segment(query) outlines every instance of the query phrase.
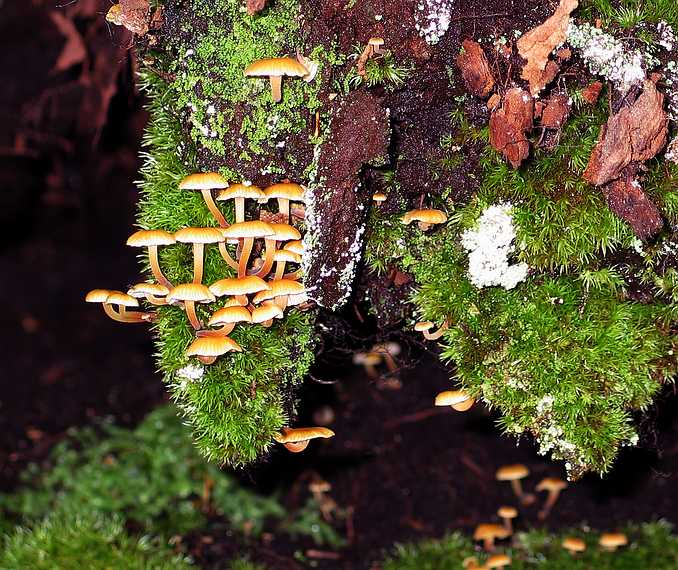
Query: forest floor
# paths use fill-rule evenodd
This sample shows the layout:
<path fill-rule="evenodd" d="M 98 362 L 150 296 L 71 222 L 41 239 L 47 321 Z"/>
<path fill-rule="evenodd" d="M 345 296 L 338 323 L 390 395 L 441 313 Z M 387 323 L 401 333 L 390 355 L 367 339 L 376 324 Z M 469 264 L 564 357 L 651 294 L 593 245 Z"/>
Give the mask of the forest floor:
<path fill-rule="evenodd" d="M 0 316 L 3 349 L 0 408 L 0 482 L 3 490 L 11 490 L 25 464 L 42 460 L 70 426 L 88 424 L 94 416 L 113 415 L 120 424 L 131 426 L 166 398 L 159 374 L 154 373 L 152 340 L 144 328 L 120 327 L 83 303 L 84 293 L 102 283 L 133 282 L 138 271 L 134 253 L 123 245 L 134 220 L 140 139 L 147 116 L 132 80 L 133 61 L 127 35 L 110 35 L 95 2 L 85 2 L 63 22 L 39 0 L 3 5 L 0 32 L 11 49 L 2 53 L 0 105 L 4 130 L 0 134 L 0 178 L 3 187 L 0 216 L 3 312 Z M 530 488 L 543 476 L 561 476 L 560 467 L 541 458 L 527 439 L 517 447 L 512 439 L 498 435 L 494 416 L 479 406 L 464 415 L 431 407 L 431 394 L 449 387 L 449 373 L 418 342 L 395 336 L 404 348 L 397 382 L 370 379 L 351 363 L 351 350 L 369 347 L 378 329 L 358 304 L 347 309 L 340 324 L 349 331 L 322 354 L 309 380 L 302 392 L 301 424 L 319 413 L 330 414 L 332 429 L 346 435 L 297 456 L 276 452 L 263 464 L 238 475 L 244 483 L 266 492 L 283 489 L 283 503 L 294 508 L 309 498 L 308 483 L 314 476 L 329 481 L 337 509 L 336 525 L 349 542 L 343 550 L 315 553 L 318 567 L 362 568 L 397 541 L 442 535 L 446 530 L 466 529 L 493 518 L 497 506 L 514 502 L 509 487 L 494 480 L 494 471 L 502 464 L 520 462 L 531 468 Z M 604 479 L 590 475 L 569 487 L 545 524 L 554 529 L 586 522 L 595 527 L 608 530 L 628 521 L 646 521 L 661 517 L 676 523 L 678 496 L 673 490 L 678 472 L 678 400 L 669 387 L 642 419 L 640 448 L 624 450 L 614 468 Z M 216 519 L 198 536 L 186 538 L 198 562 L 215 569 L 226 554 L 245 551 L 277 568 L 296 567 L 294 552 L 313 547 L 278 535 L 261 542 L 242 542 L 224 533 Z M 414 155 L 427 144 L 411 126 L 426 120 L 426 108 L 446 112 L 445 102 L 423 82 L 420 92 L 389 95 L 396 116 L 399 103 L 414 97 L 422 102 L 398 123 L 398 137 L 410 137 L 403 150 Z M 74 38 L 73 25 L 85 43 L 81 62 L 62 71 L 55 66 L 66 42 Z M 524 511 L 518 527 L 538 525 L 536 505 Z M 398 18 L 398 3 L 383 3 L 385 21 Z M 416 55 L 421 45 L 404 36 L 398 44 Z M 477 35 L 489 30 L 491 21 L 470 19 Z M 545 17 L 537 7 L 522 16 L 536 23 Z M 435 77 L 435 61 L 422 66 L 428 77 Z M 492 2 L 483 7 L 490 13 L 492 3 L 503 13 L 506 2 Z M 84 108 L 94 120 L 83 124 Z M 409 176 L 419 176 L 414 159 Z"/>

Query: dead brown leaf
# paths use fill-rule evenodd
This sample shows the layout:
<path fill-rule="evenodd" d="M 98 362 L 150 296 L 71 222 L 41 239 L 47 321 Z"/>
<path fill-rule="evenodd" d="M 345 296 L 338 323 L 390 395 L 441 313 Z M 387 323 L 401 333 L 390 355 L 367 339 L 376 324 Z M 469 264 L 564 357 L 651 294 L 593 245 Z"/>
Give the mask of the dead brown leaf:
<path fill-rule="evenodd" d="M 517 43 L 518 52 L 527 62 L 523 68 L 521 77 L 529 82 L 531 95 L 536 96 L 550 81 L 548 74 L 545 74 L 549 60 L 549 55 L 554 49 L 565 41 L 567 28 L 570 20 L 570 14 L 578 5 L 578 0 L 561 0 L 559 5 L 554 14 L 543 23 L 529 31 L 520 38 Z"/>
<path fill-rule="evenodd" d="M 560 129 L 567 119 L 570 112 L 570 108 L 569 97 L 564 94 L 552 94 L 547 100 L 541 115 L 541 125 L 544 127 L 554 129 Z"/>
<path fill-rule="evenodd" d="M 602 192 L 611 211 L 629 224 L 638 238 L 646 240 L 654 236 L 662 229 L 664 222 L 658 209 L 648 198 L 643 191 L 639 182 L 631 177 L 624 177 L 602 186 Z"/>
<path fill-rule="evenodd" d="M 246 0 L 247 11 L 248 15 L 252 16 L 253 15 L 262 11 L 266 6 L 267 0 Z"/>
<path fill-rule="evenodd" d="M 490 139 L 490 144 L 504 155 L 514 168 L 518 168 L 524 159 L 528 157 L 530 149 L 530 144 L 526 136 L 533 128 L 534 101 L 528 92 L 519 88 L 512 88 L 504 96 L 501 106 L 493 111 L 489 119 Z"/>
<path fill-rule="evenodd" d="M 148 0 L 120 0 L 119 4 L 112 5 L 107 14 L 106 19 L 110 22 L 125 27 L 130 31 L 138 35 L 143 35 L 147 33 L 149 29 L 150 9 L 150 5 Z"/>
<path fill-rule="evenodd" d="M 583 176 L 590 183 L 597 186 L 605 184 L 619 177 L 623 169 L 633 162 L 643 162 L 655 156 L 666 145 L 668 119 L 663 107 L 664 95 L 658 91 L 651 81 L 645 81 L 643 92 L 633 104 L 623 108 L 617 113 L 611 116 L 601 130 L 598 142 L 592 152 L 590 160 Z"/>
<path fill-rule="evenodd" d="M 582 91 L 582 96 L 585 101 L 594 106 L 597 102 L 603 87 L 603 83 L 599 81 L 594 81 Z"/>
<path fill-rule="evenodd" d="M 489 96 L 495 84 L 488 61 L 480 44 L 470 39 L 465 39 L 462 44 L 462 51 L 458 56 L 456 61 L 457 65 L 461 71 L 463 80 L 468 91 L 474 95 L 483 98 Z"/>
<path fill-rule="evenodd" d="M 52 11 L 49 15 L 59 32 L 65 37 L 66 41 L 50 73 L 57 73 L 68 69 L 85 61 L 87 54 L 86 46 L 81 35 L 75 26 L 72 20 L 68 18 L 58 11 Z"/>

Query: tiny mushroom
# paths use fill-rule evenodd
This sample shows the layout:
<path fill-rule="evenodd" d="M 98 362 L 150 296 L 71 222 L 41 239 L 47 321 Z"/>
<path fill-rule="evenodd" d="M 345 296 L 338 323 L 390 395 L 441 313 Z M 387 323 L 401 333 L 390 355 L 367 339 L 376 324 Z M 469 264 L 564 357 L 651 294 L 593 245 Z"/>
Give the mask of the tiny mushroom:
<path fill-rule="evenodd" d="M 477 526 L 474 533 L 473 538 L 478 541 L 482 540 L 484 544 L 484 549 L 491 552 L 494 548 L 494 543 L 495 539 L 505 539 L 511 534 L 501 525 L 490 523 L 484 523 Z"/>
<path fill-rule="evenodd" d="M 274 276 L 274 280 L 279 280 L 285 277 L 292 278 L 296 278 L 297 274 L 296 272 L 285 274 L 285 268 L 287 263 L 301 263 L 301 256 L 288 250 L 282 249 L 274 252 L 274 262 L 276 263 L 276 267 Z"/>
<path fill-rule="evenodd" d="M 368 46 L 372 47 L 372 52 L 378 54 L 383 54 L 384 39 L 380 37 L 371 37 L 368 41 Z"/>
<path fill-rule="evenodd" d="M 232 306 L 230 307 L 224 307 L 216 311 L 209 319 L 208 324 L 210 326 L 222 325 L 220 329 L 206 331 L 204 330 L 197 333 L 197 337 L 208 336 L 228 336 L 233 330 L 236 324 L 241 322 L 252 323 L 252 317 L 248 309 L 243 306 Z"/>
<path fill-rule="evenodd" d="M 418 227 L 423 231 L 427 231 L 433 225 L 445 223 L 447 220 L 447 215 L 443 211 L 435 209 L 415 209 L 407 212 L 402 218 L 402 223 L 408 225 L 415 221 L 418 223 Z"/>
<path fill-rule="evenodd" d="M 121 322 L 125 323 L 130 322 L 142 322 L 139 320 L 130 320 L 127 313 L 123 313 L 123 307 L 120 307 L 118 311 L 115 310 L 110 303 L 107 303 L 108 298 L 113 293 L 117 292 L 105 289 L 95 289 L 88 292 L 85 298 L 85 302 L 90 303 L 100 303 L 108 317 L 117 322 Z M 137 304 L 132 306 L 138 306 L 138 302 L 133 298 L 131 299 Z"/>
<path fill-rule="evenodd" d="M 167 297 L 168 303 L 184 302 L 186 312 L 190 322 L 195 330 L 200 330 L 202 325 L 196 314 L 195 303 L 207 303 L 215 301 L 215 297 L 206 286 L 197 283 L 179 284 L 170 291 Z"/>
<path fill-rule="evenodd" d="M 260 277 L 265 277 L 273 266 L 277 243 L 292 240 L 296 241 L 300 240 L 301 236 L 300 232 L 294 227 L 286 223 L 272 223 L 269 224 L 273 231 L 270 235 L 265 236 L 265 252 L 262 266 L 257 270 L 255 274 Z"/>
<path fill-rule="evenodd" d="M 325 427 L 309 427 L 307 428 L 283 428 L 280 434 L 274 435 L 274 440 L 284 445 L 290 452 L 297 453 L 301 452 L 307 447 L 310 440 L 317 438 L 330 438 L 336 434 L 330 429 Z"/>
<path fill-rule="evenodd" d="M 240 183 L 236 183 L 220 191 L 216 199 L 218 201 L 234 200 L 235 206 L 235 222 L 238 223 L 245 221 L 245 199 L 259 200 L 265 197 L 263 191 L 257 186 L 249 184 Z"/>
<path fill-rule="evenodd" d="M 511 564 L 511 558 L 506 554 L 494 554 L 487 559 L 485 566 L 488 569 L 503 568 Z"/>
<path fill-rule="evenodd" d="M 428 340 L 436 340 L 440 338 L 448 328 L 448 322 L 446 319 L 439 328 L 434 332 L 428 332 L 436 326 L 432 321 L 423 321 L 415 323 L 414 330 L 418 332 L 422 332 L 424 337 Z"/>
<path fill-rule="evenodd" d="M 521 483 L 521 479 L 526 478 L 529 474 L 529 470 L 525 465 L 519 464 L 513 464 L 500 467 L 496 473 L 496 479 L 499 481 L 509 481 L 514 492 L 514 493 L 520 500 L 523 505 L 528 505 L 533 503 L 535 499 L 534 495 L 525 493 L 523 491 Z"/>
<path fill-rule="evenodd" d="M 258 293 L 262 291 L 270 290 L 270 285 L 260 278 L 255 276 L 248 276 L 241 278 L 228 278 L 217 281 L 208 287 L 210 292 L 217 297 L 227 296 L 225 295 L 234 296 L 239 306 L 246 306 L 249 302 L 247 295 Z"/>
<path fill-rule="evenodd" d="M 537 492 L 547 491 L 548 495 L 543 507 L 538 513 L 538 517 L 541 521 L 548 517 L 552 508 L 558 499 L 560 492 L 568 486 L 566 482 L 560 479 L 548 477 L 540 481 L 536 487 Z"/>
<path fill-rule="evenodd" d="M 227 227 L 228 224 L 223 215 L 216 204 L 212 195 L 212 190 L 220 190 L 228 187 L 228 183 L 220 174 L 213 172 L 199 173 L 192 174 L 186 177 L 180 182 L 179 189 L 183 190 L 200 191 L 208 208 L 221 227 Z"/>
<path fill-rule="evenodd" d="M 242 347 L 228 336 L 205 336 L 196 338 L 188 348 L 186 352 L 186 356 L 195 356 L 204 364 L 208 365 L 213 363 L 217 357 L 232 351 L 242 352 Z"/>
<path fill-rule="evenodd" d="M 503 520 L 504 526 L 510 533 L 513 533 L 513 529 L 512 520 L 518 516 L 518 510 L 511 506 L 500 506 L 496 514 Z"/>
<path fill-rule="evenodd" d="M 268 77 L 270 81 L 272 98 L 275 103 L 280 102 L 282 98 L 282 76 L 303 77 L 307 75 L 308 71 L 298 60 L 286 57 L 282 58 L 267 58 L 259 60 L 249 65 L 244 71 L 244 75 L 248 77 Z"/>
<path fill-rule="evenodd" d="M 601 535 L 599 541 L 599 545 L 604 549 L 608 551 L 612 552 L 616 551 L 619 547 L 624 546 L 628 544 L 628 539 L 626 535 L 622 533 L 605 533 Z"/>
<path fill-rule="evenodd" d="M 304 193 L 304 187 L 298 184 L 290 182 L 281 182 L 267 187 L 264 191 L 267 200 L 273 198 L 277 200 L 280 213 L 285 215 L 289 222 L 290 208 L 290 202 L 305 202 Z M 292 239 L 300 239 L 298 238 L 289 238 Z"/>
<path fill-rule="evenodd" d="M 138 300 L 131 296 L 120 291 L 110 291 L 106 299 L 103 303 L 104 310 L 109 317 L 119 322 L 131 323 L 148 322 L 152 317 L 152 313 L 147 313 L 136 311 L 126 311 L 130 307 L 139 307 Z M 117 305 L 117 311 L 112 307 Z"/>
<path fill-rule="evenodd" d="M 166 286 L 156 283 L 143 282 L 135 284 L 128 290 L 127 294 L 137 299 L 144 298 L 153 305 L 166 305 L 167 303 L 165 298 L 169 292 L 169 290 Z"/>
<path fill-rule="evenodd" d="M 147 247 L 152 274 L 158 282 L 168 288 L 173 288 L 172 284 L 163 274 L 160 267 L 158 255 L 158 246 L 174 244 L 176 240 L 173 235 L 168 232 L 161 230 L 139 230 L 130 236 L 127 241 L 127 246 L 138 247 Z"/>
<path fill-rule="evenodd" d="M 586 551 L 586 544 L 584 540 L 580 538 L 576 537 L 565 537 L 562 542 L 562 547 L 567 550 L 572 554 L 580 553 Z"/>
<path fill-rule="evenodd" d="M 363 366 L 368 376 L 374 379 L 379 377 L 376 367 L 382 362 L 382 355 L 372 352 L 358 352 L 353 355 L 352 361 L 354 365 Z"/>
<path fill-rule="evenodd" d="M 444 391 L 438 394 L 435 399 L 435 406 L 451 406 L 454 410 L 462 412 L 469 410 L 474 405 L 475 401 L 468 393 L 462 390 L 451 390 L 449 391 Z"/>
<path fill-rule="evenodd" d="M 394 357 L 400 354 L 401 350 L 401 346 L 395 342 L 384 342 L 373 345 L 371 349 L 370 353 L 381 356 L 390 372 L 395 372 L 399 369 Z"/>
<path fill-rule="evenodd" d="M 382 192 L 375 192 L 372 197 L 373 201 L 379 204 L 385 202 L 387 198 L 386 194 Z"/>
<path fill-rule="evenodd" d="M 266 301 L 259 306 L 254 308 L 251 313 L 252 319 L 252 323 L 257 324 L 261 324 L 265 327 L 269 327 L 272 325 L 273 319 L 282 317 L 284 311 L 272 301 Z"/>
<path fill-rule="evenodd" d="M 283 246 L 283 249 L 290 251 L 299 255 L 303 255 L 304 249 L 303 243 L 300 239 L 296 239 L 288 242 Z"/>
<path fill-rule="evenodd" d="M 246 276 L 247 268 L 251 252 L 256 238 L 262 238 L 274 234 L 275 232 L 271 225 L 258 220 L 235 223 L 221 231 L 226 239 L 244 239 L 239 261 L 238 266 L 238 277 L 242 277 Z"/>
<path fill-rule="evenodd" d="M 202 282 L 204 262 L 204 245 L 224 242 L 225 239 L 220 229 L 207 227 L 203 228 L 186 227 L 177 231 L 174 236 L 177 242 L 192 244 L 193 249 L 194 273 L 193 282 L 198 284 Z"/>
<path fill-rule="evenodd" d="M 305 292 L 305 287 L 299 282 L 285 278 L 269 282 L 270 289 L 256 294 L 253 300 L 253 304 L 257 304 L 267 300 L 273 299 L 283 312 L 288 305 L 288 297 L 291 295 L 298 295 Z"/>

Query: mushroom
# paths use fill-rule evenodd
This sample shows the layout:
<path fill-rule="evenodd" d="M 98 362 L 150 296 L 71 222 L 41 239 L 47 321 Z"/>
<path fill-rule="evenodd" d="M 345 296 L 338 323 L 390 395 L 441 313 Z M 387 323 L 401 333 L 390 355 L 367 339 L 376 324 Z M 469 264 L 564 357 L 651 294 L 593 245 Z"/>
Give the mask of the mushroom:
<path fill-rule="evenodd" d="M 162 230 L 139 230 L 130 236 L 127 241 L 127 246 L 138 247 L 147 247 L 148 251 L 150 267 L 153 275 L 158 282 L 168 288 L 172 288 L 173 284 L 165 277 L 161 270 L 158 255 L 158 246 L 174 244 L 176 240 L 170 233 Z"/>
<path fill-rule="evenodd" d="M 473 535 L 473 539 L 478 541 L 482 540 L 484 545 L 484 549 L 489 552 L 494 549 L 494 543 L 495 539 L 504 539 L 511 535 L 503 526 L 492 523 L 484 523 L 477 526 Z"/>
<path fill-rule="evenodd" d="M 433 225 L 440 224 L 447 221 L 447 216 L 443 211 L 435 209 L 414 209 L 407 212 L 402 218 L 402 223 L 408 225 L 414 221 L 418 222 L 418 227 L 423 231 L 427 231 Z"/>
<path fill-rule="evenodd" d="M 235 223 L 245 222 L 245 200 L 248 199 L 258 200 L 265 197 L 264 193 L 258 186 L 241 183 L 232 184 L 227 188 L 221 190 L 217 196 L 216 200 L 221 201 L 234 200 L 235 206 Z"/>
<path fill-rule="evenodd" d="M 186 356 L 195 356 L 204 364 L 208 365 L 213 363 L 217 357 L 232 351 L 242 352 L 242 347 L 228 336 L 203 336 L 195 339 L 188 348 L 186 352 Z"/>
<path fill-rule="evenodd" d="M 513 533 L 513 529 L 512 520 L 518 516 L 518 512 L 516 508 L 509 506 L 500 506 L 497 512 L 497 514 L 503 521 L 505 527 L 509 533 Z"/>
<path fill-rule="evenodd" d="M 165 286 L 158 283 L 141 282 L 134 285 L 128 290 L 127 294 L 137 299 L 144 298 L 153 305 L 166 305 L 167 303 L 165 298 L 169 292 L 169 289 Z"/>
<path fill-rule="evenodd" d="M 103 304 L 104 310 L 109 317 L 119 322 L 131 323 L 148 322 L 151 318 L 153 314 L 144 312 L 132 311 L 127 311 L 127 307 L 140 307 L 137 299 L 120 291 L 110 291 L 109 294 Z M 117 306 L 117 312 L 113 307 L 113 305 Z"/>
<path fill-rule="evenodd" d="M 541 521 L 548 517 L 552 508 L 555 504 L 559 496 L 560 492 L 568 486 L 566 482 L 556 478 L 545 478 L 539 482 L 535 489 L 539 492 L 547 491 L 548 495 L 543 507 L 538 513 L 538 517 Z"/>
<path fill-rule="evenodd" d="M 202 282 L 204 262 L 204 248 L 205 244 L 216 243 L 220 243 L 225 241 L 222 231 L 216 228 L 199 228 L 190 227 L 183 228 L 176 232 L 174 236 L 177 242 L 192 244 L 193 250 L 194 272 L 193 283 L 199 284 Z"/>
<path fill-rule="evenodd" d="M 308 71 L 298 60 L 286 57 L 281 58 L 267 58 L 259 60 L 249 65 L 244 71 L 244 75 L 248 77 L 269 77 L 271 88 L 271 94 L 273 101 L 277 103 L 281 101 L 282 97 L 281 89 L 283 76 L 299 77 L 303 77 L 307 75 Z"/>
<path fill-rule="evenodd" d="M 299 184 L 288 182 L 284 182 L 270 185 L 264 190 L 267 200 L 273 198 L 277 199 L 280 214 L 285 214 L 289 222 L 290 208 L 290 202 L 305 202 L 304 195 L 304 188 Z M 298 238 L 289 238 L 292 239 L 300 239 Z"/>
<path fill-rule="evenodd" d="M 256 294 L 253 300 L 254 305 L 266 300 L 274 299 L 276 304 L 284 311 L 287 306 L 288 296 L 293 295 L 297 295 L 305 292 L 305 287 L 299 282 L 284 278 L 279 280 L 269 282 L 270 289 Z"/>
<path fill-rule="evenodd" d="M 300 239 L 296 239 L 286 243 L 283 247 L 284 250 L 290 251 L 299 255 L 303 255 L 304 251 L 303 243 Z"/>
<path fill-rule="evenodd" d="M 478 563 L 478 559 L 474 556 L 470 556 L 465 558 L 462 562 L 463 568 L 467 570 L 480 570 L 481 568 Z"/>
<path fill-rule="evenodd" d="M 215 301 L 215 297 L 206 286 L 198 283 L 190 283 L 188 284 L 182 284 L 178 285 L 170 291 L 167 297 L 167 302 L 172 303 L 182 301 L 184 302 L 186 313 L 192 326 L 196 330 L 200 330 L 202 325 L 196 314 L 195 303 L 207 303 Z"/>
<path fill-rule="evenodd" d="M 425 321 L 417 322 L 414 326 L 414 330 L 418 332 L 422 332 L 424 337 L 428 340 L 436 340 L 441 337 L 448 328 L 448 322 L 446 319 L 441 326 L 434 332 L 429 332 L 436 325 L 431 321 Z"/>
<path fill-rule="evenodd" d="M 624 546 L 628 543 L 628 539 L 626 535 L 622 533 L 605 533 L 601 535 L 599 541 L 599 545 L 604 549 L 608 551 L 613 552 L 617 550 L 620 546 Z"/>
<path fill-rule="evenodd" d="M 384 53 L 383 47 L 385 42 L 383 38 L 379 37 L 371 37 L 368 41 L 368 45 L 372 47 L 373 53 L 380 54 Z"/>
<path fill-rule="evenodd" d="M 505 567 L 511 563 L 511 558 L 506 554 L 494 554 L 488 558 L 485 564 L 485 568 L 490 569 L 500 568 L 500 569 Z"/>
<path fill-rule="evenodd" d="M 262 266 L 254 274 L 260 277 L 265 277 L 269 272 L 274 262 L 274 257 L 277 243 L 290 240 L 298 241 L 301 237 L 300 232 L 292 226 L 286 223 L 271 223 L 270 226 L 273 230 L 272 234 L 265 237 L 265 255 Z"/>
<path fill-rule="evenodd" d="M 266 301 L 259 306 L 254 308 L 251 313 L 252 319 L 252 323 L 257 324 L 261 324 L 265 327 L 271 327 L 274 318 L 282 317 L 284 311 L 272 301 Z"/>
<path fill-rule="evenodd" d="M 218 190 L 228 188 L 228 183 L 220 174 L 213 172 L 206 173 L 198 173 L 192 174 L 186 177 L 180 182 L 179 189 L 183 190 L 200 191 L 208 208 L 221 227 L 226 227 L 229 225 L 216 204 L 212 195 L 212 189 Z"/>
<path fill-rule="evenodd" d="M 457 411 L 464 412 L 471 408 L 475 402 L 475 399 L 471 397 L 468 393 L 462 390 L 453 390 L 449 391 L 444 391 L 438 394 L 435 399 L 435 406 L 450 406 Z"/>
<path fill-rule="evenodd" d="M 371 37 L 363 50 L 357 60 L 357 71 L 359 75 L 364 77 L 366 73 L 365 67 L 368 60 L 375 54 L 382 54 L 384 53 L 382 48 L 384 44 L 383 38 L 377 37 Z"/>
<path fill-rule="evenodd" d="M 301 263 L 301 256 L 290 251 L 282 249 L 274 252 L 274 261 L 276 265 L 274 280 L 279 280 L 285 277 L 292 278 L 296 278 L 296 272 L 285 274 L 285 268 L 287 263 Z"/>
<path fill-rule="evenodd" d="M 387 198 L 386 194 L 382 192 L 375 192 L 372 197 L 373 201 L 379 204 L 385 202 Z"/>
<path fill-rule="evenodd" d="M 374 379 L 380 377 L 375 367 L 382 363 L 382 356 L 379 354 L 367 352 L 358 352 L 353 355 L 352 361 L 354 365 L 361 365 L 364 367 L 365 371 L 370 378 Z"/>
<path fill-rule="evenodd" d="M 525 466 L 521 464 L 513 464 L 500 467 L 496 473 L 496 479 L 499 481 L 509 481 L 514 493 L 520 500 L 523 505 L 528 505 L 533 503 L 535 499 L 534 495 L 530 494 L 524 493 L 521 484 L 521 480 L 529 475 L 529 469 Z"/>
<path fill-rule="evenodd" d="M 395 372 L 399 369 L 395 361 L 394 356 L 400 355 L 401 349 L 399 344 L 395 342 L 385 342 L 376 344 L 371 348 L 370 353 L 378 355 L 382 357 L 387 367 L 391 373 Z"/>
<path fill-rule="evenodd" d="M 208 287 L 210 292 L 217 297 L 229 295 L 235 296 L 238 305 L 242 306 L 246 306 L 249 302 L 247 295 L 258 293 L 262 291 L 270 290 L 270 285 L 260 278 L 255 276 L 246 276 L 242 278 L 228 278 L 217 281 Z"/>
<path fill-rule="evenodd" d="M 583 539 L 576 537 L 565 537 L 562 542 L 562 547 L 567 550 L 574 555 L 585 551 L 587 547 L 585 542 Z"/>
<path fill-rule="evenodd" d="M 276 442 L 283 444 L 290 452 L 298 453 L 306 449 L 310 440 L 317 438 L 329 438 L 335 435 L 334 431 L 325 427 L 310 427 L 306 428 L 283 428 L 280 433 L 275 435 L 273 438 Z"/>
<path fill-rule="evenodd" d="M 197 337 L 210 336 L 227 336 L 232 332 L 235 327 L 236 323 L 243 322 L 252 323 L 252 317 L 247 308 L 243 306 L 232 306 L 222 308 L 216 311 L 209 319 L 208 324 L 210 326 L 222 325 L 222 327 L 216 330 L 204 330 L 197 333 Z"/>
<path fill-rule="evenodd" d="M 227 239 L 244 239 L 238 265 L 238 277 L 242 277 L 246 276 L 248 263 L 255 239 L 265 237 L 274 234 L 275 232 L 271 225 L 261 221 L 253 220 L 234 224 L 222 230 L 223 235 Z"/>

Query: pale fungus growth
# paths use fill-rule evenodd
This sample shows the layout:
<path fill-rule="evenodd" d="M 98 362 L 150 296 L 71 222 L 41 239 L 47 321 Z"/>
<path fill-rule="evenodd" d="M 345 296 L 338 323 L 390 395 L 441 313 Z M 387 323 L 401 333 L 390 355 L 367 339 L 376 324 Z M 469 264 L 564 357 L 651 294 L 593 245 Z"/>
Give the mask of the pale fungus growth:
<path fill-rule="evenodd" d="M 475 399 L 466 392 L 462 390 L 452 390 L 450 391 L 444 391 L 438 394 L 435 399 L 435 406 L 449 406 L 457 411 L 464 412 L 470 409 L 475 404 Z"/>
<path fill-rule="evenodd" d="M 538 514 L 539 519 L 543 520 L 548 517 L 560 494 L 560 492 L 568 486 L 566 482 L 556 478 L 545 478 L 540 481 L 536 487 L 537 492 L 546 491 L 548 492 L 547 498 L 543 507 Z"/>
<path fill-rule="evenodd" d="M 287 450 L 293 453 L 298 453 L 304 450 L 312 439 L 323 438 L 330 438 L 335 435 L 334 431 L 325 427 L 309 427 L 305 428 L 283 428 L 281 432 L 273 437 L 275 441 L 284 445 Z"/>
<path fill-rule="evenodd" d="M 509 506 L 502 506 L 498 509 L 497 514 L 503 521 L 504 526 L 509 533 L 513 534 L 513 519 L 517 518 L 518 514 L 519 514 L 517 509 L 513 507 Z"/>
<path fill-rule="evenodd" d="M 435 209 L 412 209 L 402 216 L 402 223 L 406 225 L 416 221 L 419 228 L 423 231 L 427 231 L 434 225 L 445 223 L 447 220 L 447 216 L 443 211 Z"/>
<path fill-rule="evenodd" d="M 585 542 L 583 539 L 576 537 L 565 537 L 561 544 L 563 548 L 567 550 L 574 555 L 585 551 L 587 547 Z"/>
<path fill-rule="evenodd" d="M 248 77 L 268 77 L 271 85 L 271 94 L 273 101 L 277 103 L 281 101 L 282 97 L 282 79 L 284 76 L 295 77 L 305 77 L 309 75 L 309 70 L 297 60 L 287 57 L 281 58 L 268 58 L 256 61 L 248 66 L 244 71 L 244 75 Z"/>
<path fill-rule="evenodd" d="M 423 321 L 415 323 L 414 330 L 422 333 L 424 337 L 428 340 L 436 340 L 443 336 L 444 332 L 448 329 L 448 322 L 446 319 L 439 328 L 431 333 L 431 330 L 435 328 L 435 324 L 431 321 Z"/>
<path fill-rule="evenodd" d="M 506 481 L 510 482 L 513 492 L 523 505 L 529 505 L 533 503 L 535 499 L 534 495 L 525 493 L 522 488 L 521 480 L 529 476 L 529 470 L 525 465 L 519 464 L 512 464 L 500 467 L 496 473 L 496 479 L 499 481 Z"/>
<path fill-rule="evenodd" d="M 474 532 L 473 539 L 477 541 L 482 541 L 484 550 L 490 552 L 494 550 L 494 546 L 495 540 L 501 540 L 509 537 L 510 533 L 501 525 L 490 523 L 484 523 L 477 526 Z"/>
<path fill-rule="evenodd" d="M 623 533 L 605 533 L 601 535 L 599 541 L 599 545 L 605 550 L 612 552 L 616 551 L 619 547 L 624 546 L 628 544 L 628 540 L 627 536 Z"/>

